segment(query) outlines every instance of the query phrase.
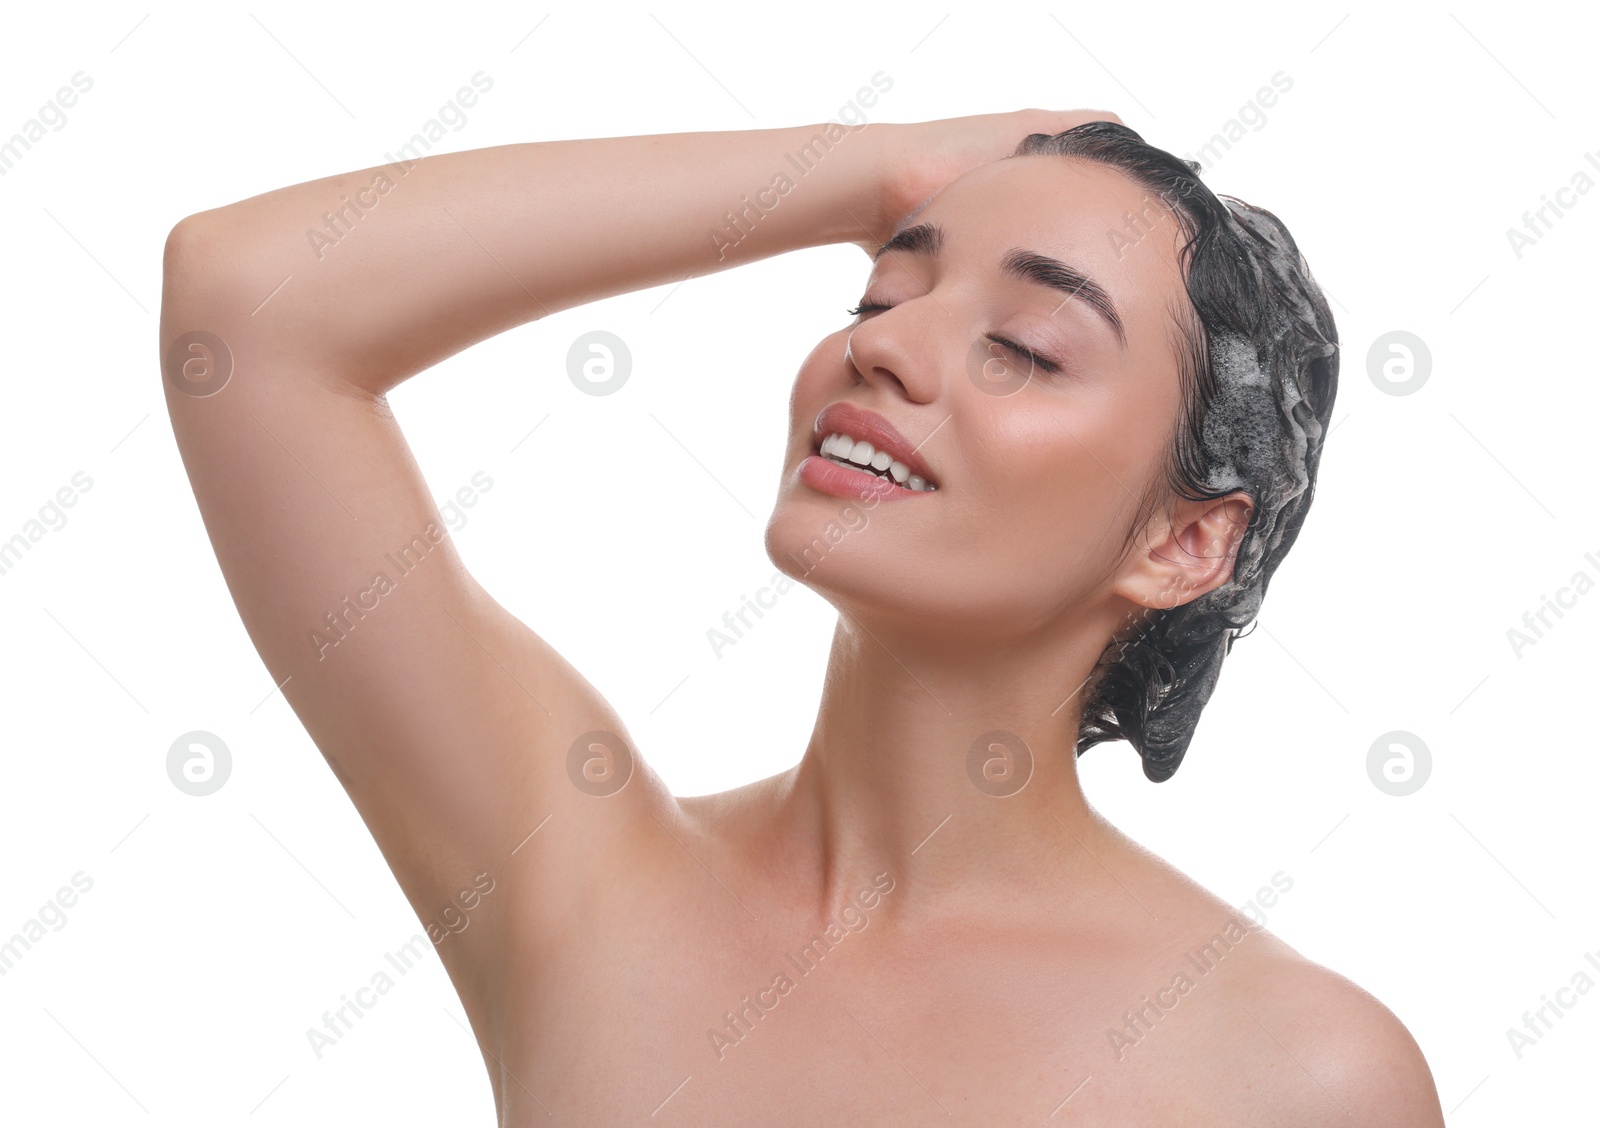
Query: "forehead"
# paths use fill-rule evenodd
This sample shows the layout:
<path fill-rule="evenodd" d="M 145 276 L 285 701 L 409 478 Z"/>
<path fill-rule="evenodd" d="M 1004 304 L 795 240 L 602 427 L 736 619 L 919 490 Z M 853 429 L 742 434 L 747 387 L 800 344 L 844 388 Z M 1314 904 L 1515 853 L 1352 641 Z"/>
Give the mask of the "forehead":
<path fill-rule="evenodd" d="M 981 165 L 951 183 L 899 226 L 933 223 L 945 234 L 937 257 L 943 265 L 997 273 L 1004 254 L 1019 249 L 1055 258 L 1093 281 L 1112 298 L 1132 340 L 1166 339 L 1176 314 L 1188 307 L 1181 266 L 1182 231 L 1172 211 L 1157 192 L 1109 165 L 1081 158 L 1031 154 Z"/>

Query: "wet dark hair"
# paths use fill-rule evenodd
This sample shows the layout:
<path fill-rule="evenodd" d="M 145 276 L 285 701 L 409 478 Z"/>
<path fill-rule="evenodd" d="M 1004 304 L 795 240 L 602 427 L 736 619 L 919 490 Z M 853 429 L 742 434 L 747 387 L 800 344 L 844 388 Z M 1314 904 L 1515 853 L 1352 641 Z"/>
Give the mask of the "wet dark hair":
<path fill-rule="evenodd" d="M 1230 197 L 1219 197 L 1197 179 L 1201 166 L 1150 145 L 1133 129 L 1099 120 L 1053 135 L 1029 134 L 1012 154 L 1075 156 L 1111 166 L 1160 197 L 1186 237 L 1180 255 L 1191 309 L 1176 312 L 1182 403 L 1166 465 L 1144 497 L 1127 543 L 1160 499 L 1163 486 L 1179 497 L 1209 501 L 1242 490 L 1255 503 L 1229 581 L 1182 605 L 1149 611 L 1136 631 L 1112 639 L 1085 687 L 1077 754 L 1098 743 L 1124 738 L 1140 753 L 1146 778 L 1159 782 L 1172 777 L 1183 758 L 1233 642 L 1256 617 L 1271 576 L 1297 537 L 1313 496 L 1317 469 L 1337 386 L 1339 341 L 1331 311 L 1290 233 L 1273 214 Z"/>

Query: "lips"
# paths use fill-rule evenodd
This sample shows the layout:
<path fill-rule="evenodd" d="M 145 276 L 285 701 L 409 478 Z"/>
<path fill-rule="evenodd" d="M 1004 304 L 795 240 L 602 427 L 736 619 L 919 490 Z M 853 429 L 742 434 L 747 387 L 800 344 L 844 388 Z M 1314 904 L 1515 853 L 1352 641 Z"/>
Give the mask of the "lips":
<path fill-rule="evenodd" d="M 904 464 L 913 473 L 936 487 L 940 481 L 911 442 L 885 418 L 875 413 L 841 402 L 827 406 L 818 416 L 814 424 L 813 451 L 820 450 L 821 441 L 831 434 L 845 433 L 859 440 L 865 440 L 878 450 L 888 453 L 893 459 Z"/>

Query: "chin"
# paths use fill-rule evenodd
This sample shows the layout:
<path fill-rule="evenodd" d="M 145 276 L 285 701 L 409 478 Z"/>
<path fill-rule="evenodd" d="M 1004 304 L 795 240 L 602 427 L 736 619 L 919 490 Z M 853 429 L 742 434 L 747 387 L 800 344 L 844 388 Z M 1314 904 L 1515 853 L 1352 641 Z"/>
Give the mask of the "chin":
<path fill-rule="evenodd" d="M 870 624 L 937 632 L 940 636 L 981 634 L 1015 614 L 1015 608 L 995 607 L 992 601 L 995 591 L 947 591 L 930 569 L 939 566 L 940 555 L 904 544 L 906 530 L 890 528 L 884 506 L 872 510 L 859 503 L 817 495 L 803 488 L 782 493 L 766 528 L 764 542 L 768 557 L 783 574 L 813 590 L 842 613 Z M 908 559 L 918 560 L 916 580 L 910 578 Z"/>
<path fill-rule="evenodd" d="M 862 503 L 846 499 L 825 497 L 793 482 L 780 495 L 765 530 L 765 548 L 770 559 L 784 574 L 819 590 L 834 586 L 830 579 L 849 575 L 881 563 L 886 545 L 874 511 Z"/>
<path fill-rule="evenodd" d="M 855 613 L 897 609 L 908 612 L 907 598 L 913 591 L 904 578 L 904 569 L 893 564 L 907 553 L 893 542 L 903 539 L 887 527 L 884 514 L 886 506 L 819 494 L 798 483 L 789 483 L 781 493 L 765 531 L 764 544 L 768 557 L 783 574 L 811 588 L 840 610 Z M 925 599 L 918 598 L 917 612 L 924 615 L 929 610 Z"/>

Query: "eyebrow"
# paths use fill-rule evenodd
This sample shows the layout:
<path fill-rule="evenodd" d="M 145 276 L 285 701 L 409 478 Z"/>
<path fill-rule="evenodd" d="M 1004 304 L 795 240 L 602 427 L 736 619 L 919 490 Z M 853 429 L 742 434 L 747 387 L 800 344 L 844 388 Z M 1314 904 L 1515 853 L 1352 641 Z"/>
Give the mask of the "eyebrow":
<path fill-rule="evenodd" d="M 1049 287 L 1072 297 L 1081 298 L 1099 314 L 1113 329 L 1123 347 L 1128 343 L 1123 322 L 1108 293 L 1088 276 L 1057 259 L 1019 248 L 1011 248 L 1003 257 L 1000 264 L 1002 272 L 1018 279 Z M 907 227 L 895 233 L 873 256 L 874 263 L 889 250 L 938 257 L 945 239 L 945 231 L 936 224 L 924 222 Z"/>

